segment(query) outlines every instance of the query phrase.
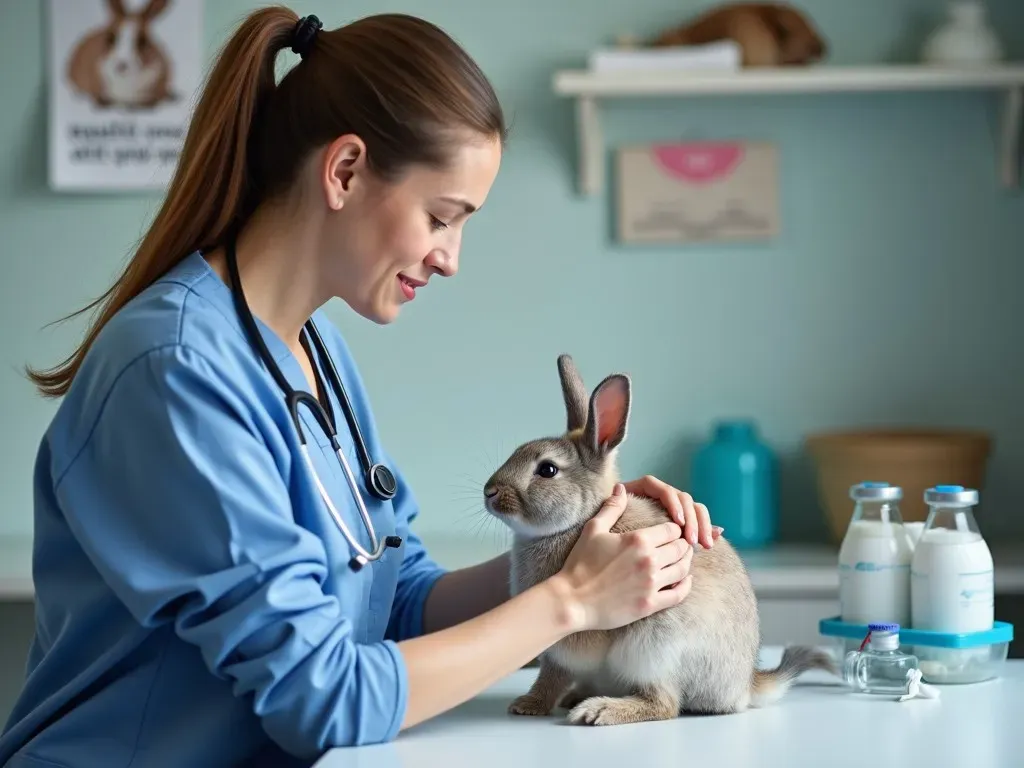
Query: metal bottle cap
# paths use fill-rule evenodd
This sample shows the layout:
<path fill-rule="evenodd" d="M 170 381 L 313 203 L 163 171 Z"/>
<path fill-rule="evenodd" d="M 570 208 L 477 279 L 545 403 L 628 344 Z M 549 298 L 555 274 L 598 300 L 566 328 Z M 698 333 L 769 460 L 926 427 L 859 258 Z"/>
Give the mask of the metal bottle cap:
<path fill-rule="evenodd" d="M 978 504 L 979 498 L 978 490 L 968 489 L 958 485 L 939 485 L 925 490 L 924 501 L 930 505 L 946 505 L 973 506 Z"/>
<path fill-rule="evenodd" d="M 863 482 L 851 487 L 850 492 L 850 497 L 856 501 L 868 501 L 891 502 L 902 499 L 902 488 L 883 482 Z"/>

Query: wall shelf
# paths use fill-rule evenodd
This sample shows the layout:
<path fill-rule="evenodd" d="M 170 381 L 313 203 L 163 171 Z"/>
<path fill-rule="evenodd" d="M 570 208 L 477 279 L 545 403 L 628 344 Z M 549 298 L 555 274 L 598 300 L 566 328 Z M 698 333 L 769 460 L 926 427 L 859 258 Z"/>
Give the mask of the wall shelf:
<path fill-rule="evenodd" d="M 1003 106 L 999 161 L 1001 181 L 1005 188 L 1016 188 L 1020 182 L 1020 140 L 1024 94 L 1024 65 L 1005 65 L 996 67 L 953 69 L 923 65 L 852 67 L 818 65 L 798 68 L 764 68 L 717 72 L 645 71 L 598 72 L 584 70 L 559 71 L 554 75 L 553 85 L 555 94 L 575 99 L 578 148 L 578 188 L 583 195 L 599 194 L 604 187 L 605 151 L 598 106 L 599 100 L 645 97 L 684 97 L 801 94 L 869 93 L 923 91 L 960 91 L 983 90 L 1002 92 Z"/>

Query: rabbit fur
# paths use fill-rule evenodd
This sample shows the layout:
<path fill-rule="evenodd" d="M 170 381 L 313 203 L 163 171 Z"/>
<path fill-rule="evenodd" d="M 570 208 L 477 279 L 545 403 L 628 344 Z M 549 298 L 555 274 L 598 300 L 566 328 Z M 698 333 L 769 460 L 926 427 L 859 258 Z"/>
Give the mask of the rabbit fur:
<path fill-rule="evenodd" d="M 708 550 L 696 548 L 691 559 L 692 590 L 682 603 L 617 629 L 584 631 L 567 636 L 541 654 L 539 674 L 528 692 L 513 701 L 508 709 L 514 714 L 545 716 L 558 707 L 569 709 L 568 720 L 576 724 L 607 725 L 675 718 L 681 713 L 720 714 L 735 713 L 779 699 L 798 675 L 813 668 L 836 672 L 830 655 L 812 648 L 788 647 L 778 668 L 768 671 L 756 669 L 761 635 L 756 598 L 745 568 L 733 547 L 722 537 Z M 562 354 L 557 360 L 567 415 L 567 431 L 563 436 L 537 439 L 519 446 L 484 485 L 485 507 L 512 530 L 511 589 L 515 595 L 559 572 L 586 524 L 610 496 L 617 481 L 616 452 L 625 437 L 630 407 L 631 379 L 619 373 L 606 377 L 589 397 L 571 358 Z M 628 495 L 626 509 L 611 530 L 626 533 L 671 520 L 660 504 L 644 497 Z"/>
<path fill-rule="evenodd" d="M 822 60 L 827 52 L 827 43 L 803 13 L 787 3 L 734 3 L 717 7 L 684 24 L 665 31 L 652 40 L 652 47 L 700 45 L 726 39 L 734 40 L 742 49 L 742 64 L 747 67 L 769 67 L 810 64 Z"/>
<path fill-rule="evenodd" d="M 83 38 L 72 52 L 68 66 L 68 78 L 75 89 L 101 108 L 116 106 L 131 109 L 148 109 L 176 98 L 170 90 L 171 64 L 167 55 L 153 38 L 149 28 L 152 20 L 164 12 L 169 0 L 151 0 L 139 11 L 129 14 L 121 0 L 107 0 L 110 22 Z"/>

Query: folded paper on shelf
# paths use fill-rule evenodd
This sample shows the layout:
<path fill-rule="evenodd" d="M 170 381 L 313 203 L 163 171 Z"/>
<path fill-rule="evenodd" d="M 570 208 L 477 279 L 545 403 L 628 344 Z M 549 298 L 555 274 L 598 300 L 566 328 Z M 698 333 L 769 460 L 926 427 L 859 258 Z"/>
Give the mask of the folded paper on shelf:
<path fill-rule="evenodd" d="M 618 238 L 626 243 L 680 243 L 763 240 L 777 236 L 779 231 L 778 162 L 776 146 L 765 142 L 688 142 L 624 147 L 618 151 Z"/>
<path fill-rule="evenodd" d="M 656 48 L 643 47 L 631 48 L 597 49 L 588 55 L 588 68 L 593 72 L 694 71 L 738 71 L 742 66 L 742 48 L 732 40 L 722 40 L 703 45 Z"/>

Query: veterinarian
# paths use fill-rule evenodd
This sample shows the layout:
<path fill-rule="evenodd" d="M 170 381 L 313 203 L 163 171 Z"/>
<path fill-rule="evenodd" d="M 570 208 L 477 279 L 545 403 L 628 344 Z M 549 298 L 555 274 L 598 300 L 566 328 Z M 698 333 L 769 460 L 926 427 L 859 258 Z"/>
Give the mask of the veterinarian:
<path fill-rule="evenodd" d="M 652 477 L 627 483 L 628 490 L 658 499 L 676 521 L 623 537 L 608 530 L 625 506 L 617 489 L 576 545 L 562 573 L 510 600 L 508 556 L 451 573 L 436 566 L 411 528 L 418 509 L 410 487 L 383 447 L 353 357 L 320 307 L 335 296 L 373 323 L 390 324 L 431 278 L 456 275 L 463 227 L 483 204 L 498 170 L 506 128 L 496 94 L 471 59 L 435 26 L 408 16 L 382 14 L 332 31 L 280 7 L 251 14 L 226 43 L 204 88 L 167 197 L 125 271 L 105 296 L 83 343 L 61 366 L 29 375 L 44 394 L 63 399 L 38 453 L 34 482 L 36 626 L 25 685 L 0 741 L 0 765 L 13 767 L 306 766 L 331 747 L 380 743 L 469 699 L 574 631 L 620 626 L 686 599 L 692 546 L 711 547 L 716 534 L 702 505 Z M 302 57 L 278 85 L 273 78 L 275 55 L 288 48 Z"/>

